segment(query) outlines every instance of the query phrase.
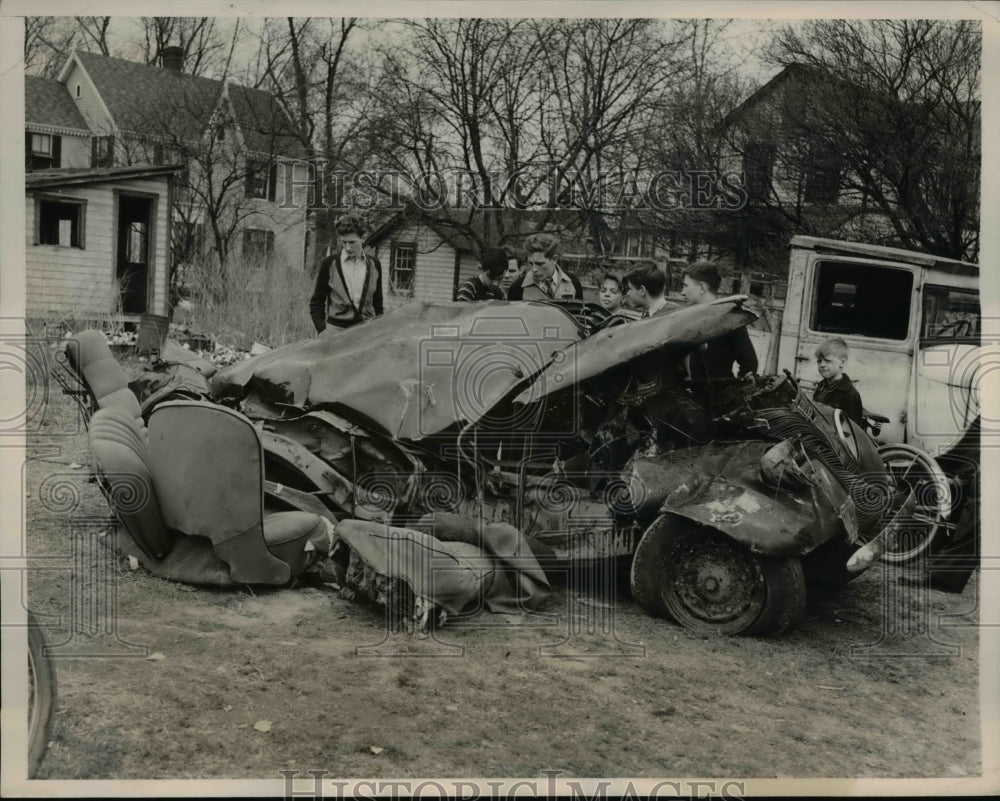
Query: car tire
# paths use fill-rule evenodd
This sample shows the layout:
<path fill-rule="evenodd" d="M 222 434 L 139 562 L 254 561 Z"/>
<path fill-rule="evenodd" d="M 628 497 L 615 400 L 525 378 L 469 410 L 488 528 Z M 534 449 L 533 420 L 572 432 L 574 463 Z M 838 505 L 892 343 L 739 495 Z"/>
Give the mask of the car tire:
<path fill-rule="evenodd" d="M 883 552 L 880 557 L 883 562 L 897 564 L 909 562 L 929 549 L 950 514 L 951 508 L 951 495 L 947 480 L 941 468 L 932 456 L 912 446 L 901 443 L 879 446 L 878 451 L 886 472 L 891 478 L 897 491 L 913 490 L 918 504 L 914 517 L 921 526 L 908 526 L 904 536 L 900 537 Z"/>
<path fill-rule="evenodd" d="M 802 565 L 798 558 L 772 558 L 755 554 L 723 533 L 670 515 L 662 515 L 646 530 L 634 554 L 631 573 L 631 586 L 634 599 L 653 615 L 671 618 L 686 628 L 703 633 L 761 635 L 781 633 L 792 628 L 802 620 L 805 611 L 806 589 Z"/>

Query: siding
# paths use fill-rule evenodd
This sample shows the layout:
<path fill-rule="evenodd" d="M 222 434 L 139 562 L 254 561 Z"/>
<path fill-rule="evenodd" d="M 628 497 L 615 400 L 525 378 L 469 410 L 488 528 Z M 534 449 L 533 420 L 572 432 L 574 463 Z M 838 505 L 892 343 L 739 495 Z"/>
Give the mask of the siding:
<path fill-rule="evenodd" d="M 391 267 L 392 243 L 397 242 L 416 242 L 417 250 L 414 272 L 414 299 L 427 300 L 451 300 L 453 293 L 455 262 L 455 250 L 430 229 L 422 226 L 409 226 L 395 231 L 379 244 L 386 249 L 382 260 L 384 271 L 383 291 L 389 296 L 388 277 Z"/>
<path fill-rule="evenodd" d="M 91 166 L 91 137 L 86 137 L 62 135 L 61 147 L 60 168 L 87 168 Z"/>
<path fill-rule="evenodd" d="M 480 270 L 480 264 L 477 258 L 469 251 L 460 251 L 460 259 L 459 282 L 464 281 L 478 274 Z M 442 299 L 451 300 L 452 296 L 449 291 L 448 297 Z"/>
<path fill-rule="evenodd" d="M 115 278 L 114 191 L 154 193 L 159 196 L 156 202 L 151 267 L 155 276 L 147 310 L 160 315 L 167 315 L 168 247 L 169 214 L 166 179 L 146 179 L 115 183 L 97 183 L 40 190 L 37 194 L 87 200 L 84 249 L 35 244 L 35 191 L 26 192 L 26 312 L 32 316 L 86 316 L 105 317 L 111 312 Z"/>
<path fill-rule="evenodd" d="M 243 188 L 242 183 L 237 187 L 239 203 L 244 204 L 241 214 L 247 215 L 241 223 L 233 253 L 242 251 L 242 230 L 249 228 L 261 229 L 274 232 L 274 264 L 283 268 L 305 271 L 305 250 L 306 222 L 305 205 L 307 201 L 305 188 L 297 188 L 293 195 L 294 208 L 282 208 L 284 193 L 283 170 L 279 168 L 277 175 L 276 201 L 242 198 Z M 296 170 L 296 179 L 302 175 Z"/>
<path fill-rule="evenodd" d="M 103 107 L 97 92 L 89 78 L 83 72 L 78 64 L 74 63 L 64 83 L 91 131 L 98 135 L 111 133 L 112 125 Z M 76 97 L 76 84 L 81 85 L 81 97 Z"/>

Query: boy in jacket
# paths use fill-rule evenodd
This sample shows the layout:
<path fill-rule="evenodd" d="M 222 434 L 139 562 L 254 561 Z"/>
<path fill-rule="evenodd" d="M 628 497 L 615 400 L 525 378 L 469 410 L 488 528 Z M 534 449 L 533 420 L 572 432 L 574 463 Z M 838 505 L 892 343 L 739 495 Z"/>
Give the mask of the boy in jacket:
<path fill-rule="evenodd" d="M 381 282 L 381 270 L 377 261 L 365 255 L 363 245 L 366 229 L 363 221 L 355 215 L 344 215 L 336 225 L 342 251 L 325 258 L 319 268 L 315 288 L 309 304 L 310 315 L 317 332 L 323 332 L 328 324 L 340 328 L 347 328 L 383 313 L 383 298 Z"/>

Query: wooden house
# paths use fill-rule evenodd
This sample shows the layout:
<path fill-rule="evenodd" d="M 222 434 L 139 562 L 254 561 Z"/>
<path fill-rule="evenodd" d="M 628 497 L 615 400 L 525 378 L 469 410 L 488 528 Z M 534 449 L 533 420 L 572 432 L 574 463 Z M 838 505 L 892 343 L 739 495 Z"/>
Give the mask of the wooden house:
<path fill-rule="evenodd" d="M 167 315 L 170 268 L 170 213 L 173 176 L 183 168 L 175 166 L 86 167 L 37 170 L 26 174 L 26 314 L 51 319 L 105 319 L 112 315 L 127 321 L 138 321 L 141 314 Z"/>

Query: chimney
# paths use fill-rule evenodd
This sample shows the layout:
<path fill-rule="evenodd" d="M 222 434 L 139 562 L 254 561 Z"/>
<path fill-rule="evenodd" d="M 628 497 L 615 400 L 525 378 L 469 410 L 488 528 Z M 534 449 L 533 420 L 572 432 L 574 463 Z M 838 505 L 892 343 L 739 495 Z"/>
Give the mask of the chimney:
<path fill-rule="evenodd" d="M 163 68 L 177 72 L 183 72 L 184 52 L 183 48 L 179 46 L 168 46 L 161 49 L 161 63 Z"/>

